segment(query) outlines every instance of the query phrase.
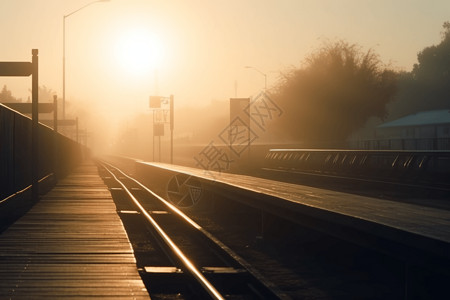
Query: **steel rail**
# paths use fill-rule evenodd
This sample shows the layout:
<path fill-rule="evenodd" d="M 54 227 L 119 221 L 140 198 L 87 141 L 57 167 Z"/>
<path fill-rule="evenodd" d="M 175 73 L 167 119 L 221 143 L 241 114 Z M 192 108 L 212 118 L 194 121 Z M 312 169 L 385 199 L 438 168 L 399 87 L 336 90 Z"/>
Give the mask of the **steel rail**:
<path fill-rule="evenodd" d="M 213 299 L 225 299 L 214 286 L 210 283 L 190 260 L 186 256 L 178 247 L 167 234 L 151 216 L 146 210 L 132 194 L 122 181 L 117 178 L 109 168 L 114 168 L 122 174 L 129 178 L 129 177 L 119 170 L 111 165 L 105 162 L 101 162 L 106 171 L 116 180 L 132 200 L 139 209 L 144 216 L 151 224 L 165 244 L 169 247 L 178 258 L 185 268 L 197 281 L 205 290 L 209 295 Z M 153 195 L 160 200 L 166 201 L 151 191 L 146 188 Z M 198 225 L 191 220 L 190 224 L 191 223 Z M 130 178 L 134 181 L 136 180 Z"/>
<path fill-rule="evenodd" d="M 225 255 L 222 259 L 235 262 L 247 271 L 249 280 L 248 285 L 250 289 L 256 294 L 264 293 L 267 299 L 290 299 L 276 287 L 265 279 L 257 270 L 253 269 L 251 265 L 237 255 L 227 246 L 217 239 L 178 208 L 154 192 L 139 181 L 123 172 L 123 171 L 111 164 L 102 160 L 102 163 L 117 171 L 124 177 L 138 185 L 143 190 L 147 192 L 157 199 L 169 209 L 171 213 L 175 214 L 193 226 L 205 239 L 210 245 L 218 247 Z"/>
<path fill-rule="evenodd" d="M 174 213 L 175 213 L 193 226 L 197 229 L 202 229 L 202 227 L 196 223 L 182 212 L 182 211 L 172 204 L 151 190 L 144 185 L 142 183 L 130 176 L 129 176 L 122 171 L 116 167 L 104 161 L 100 162 L 105 165 L 108 165 L 109 167 L 114 169 L 128 179 L 132 181 L 138 185 L 147 192 L 151 194 L 152 196 L 156 198 L 165 205 Z"/>

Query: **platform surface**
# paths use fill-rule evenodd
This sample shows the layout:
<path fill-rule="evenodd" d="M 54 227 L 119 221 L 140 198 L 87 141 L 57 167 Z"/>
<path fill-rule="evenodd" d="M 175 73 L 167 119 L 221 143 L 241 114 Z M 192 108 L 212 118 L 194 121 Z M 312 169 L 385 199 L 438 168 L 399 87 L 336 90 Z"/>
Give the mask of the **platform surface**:
<path fill-rule="evenodd" d="M 289 183 L 242 175 L 211 171 L 161 163 L 154 163 L 138 162 L 141 164 L 194 176 L 206 181 L 209 186 L 226 193 L 239 189 L 244 195 L 248 195 L 253 199 L 251 204 L 269 207 L 273 212 L 277 210 L 297 214 L 299 218 L 306 216 L 326 221 L 331 229 L 334 224 L 354 228 L 364 233 L 371 234 L 438 255 L 450 260 L 450 211 L 413 204 L 380 199 Z"/>
<path fill-rule="evenodd" d="M 98 174 L 97 167 L 89 161 L 80 166 L 70 175 L 62 180 L 27 213 L 0 235 L 0 299 L 89 299 L 93 298 L 106 299 L 150 299 L 148 293 L 138 273 L 132 249 L 110 193 Z"/>

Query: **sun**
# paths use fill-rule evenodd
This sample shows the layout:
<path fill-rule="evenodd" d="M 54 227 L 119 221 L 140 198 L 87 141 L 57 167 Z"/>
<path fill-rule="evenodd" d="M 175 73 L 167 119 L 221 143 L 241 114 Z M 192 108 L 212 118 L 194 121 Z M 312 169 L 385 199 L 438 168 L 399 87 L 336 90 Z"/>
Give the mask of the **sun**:
<path fill-rule="evenodd" d="M 116 60 L 124 71 L 132 75 L 139 76 L 151 73 L 158 69 L 162 66 L 164 57 L 164 48 L 162 43 L 158 36 L 148 31 L 141 29 L 130 29 L 117 37 L 116 43 L 114 51 Z"/>

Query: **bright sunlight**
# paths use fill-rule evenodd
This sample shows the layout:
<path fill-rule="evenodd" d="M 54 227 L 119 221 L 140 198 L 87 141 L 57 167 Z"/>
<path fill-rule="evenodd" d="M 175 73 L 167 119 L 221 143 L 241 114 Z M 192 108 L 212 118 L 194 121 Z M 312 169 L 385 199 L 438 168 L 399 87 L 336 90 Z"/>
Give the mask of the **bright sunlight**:
<path fill-rule="evenodd" d="M 161 67 L 163 61 L 164 51 L 162 42 L 156 35 L 141 29 L 130 29 L 118 37 L 115 47 L 115 57 L 117 61 L 123 69 L 125 71 L 135 76 L 141 76 L 154 71 Z"/>

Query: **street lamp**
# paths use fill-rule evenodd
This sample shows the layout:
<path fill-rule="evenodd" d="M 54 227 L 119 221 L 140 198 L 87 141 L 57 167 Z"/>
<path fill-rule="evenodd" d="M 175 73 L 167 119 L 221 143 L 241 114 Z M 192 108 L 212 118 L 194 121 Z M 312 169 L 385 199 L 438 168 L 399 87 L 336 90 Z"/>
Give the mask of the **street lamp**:
<path fill-rule="evenodd" d="M 262 75 L 264 76 L 265 82 L 265 87 L 264 89 L 266 92 L 267 88 L 267 75 L 258 69 L 254 67 L 250 66 L 246 66 L 243 68 L 252 69 L 256 71 Z"/>
<path fill-rule="evenodd" d="M 87 7 L 88 6 L 98 2 L 109 2 L 109 0 L 96 0 L 98 1 L 93 1 L 72 12 L 68 14 L 63 16 L 63 119 L 65 119 L 65 24 L 66 18 Z"/>

